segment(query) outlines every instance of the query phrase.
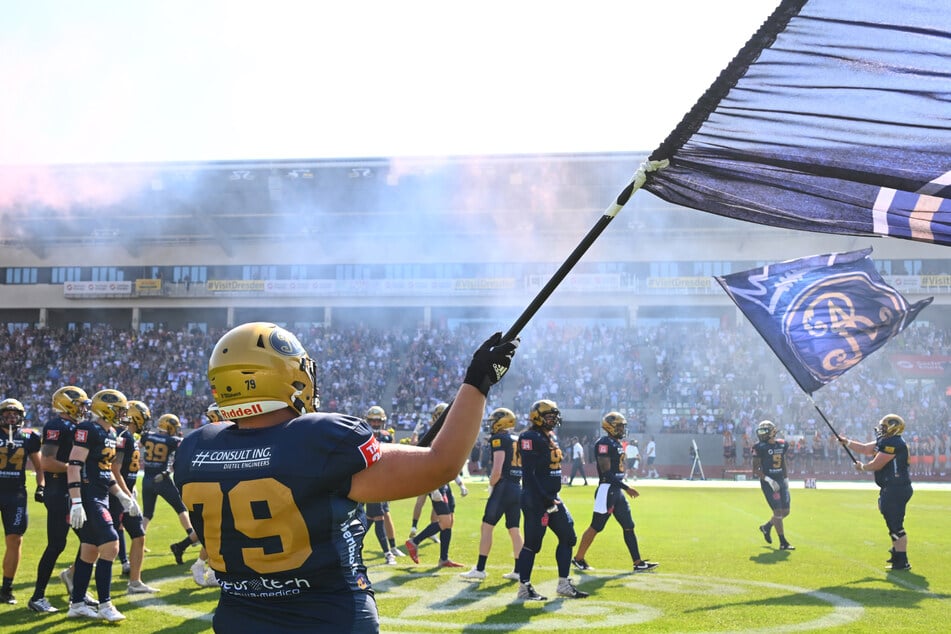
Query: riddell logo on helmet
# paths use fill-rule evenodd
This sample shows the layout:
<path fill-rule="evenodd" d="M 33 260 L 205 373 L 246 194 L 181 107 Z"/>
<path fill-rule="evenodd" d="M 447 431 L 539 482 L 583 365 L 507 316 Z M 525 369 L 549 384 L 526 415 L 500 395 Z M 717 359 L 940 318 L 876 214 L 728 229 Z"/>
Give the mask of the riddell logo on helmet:
<path fill-rule="evenodd" d="M 224 407 L 219 408 L 220 413 L 225 419 L 240 418 L 264 413 L 263 407 L 259 404 L 254 404 L 253 406 L 247 407 L 242 406 Z"/>

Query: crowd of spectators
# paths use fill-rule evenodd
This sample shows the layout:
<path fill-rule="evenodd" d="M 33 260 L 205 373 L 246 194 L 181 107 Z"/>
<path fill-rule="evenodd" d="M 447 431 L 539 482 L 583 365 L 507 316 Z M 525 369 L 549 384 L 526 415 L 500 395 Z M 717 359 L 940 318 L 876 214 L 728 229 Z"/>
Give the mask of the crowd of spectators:
<path fill-rule="evenodd" d="M 526 327 L 513 369 L 490 395 L 489 408 L 510 407 L 524 425 L 531 403 L 543 397 L 556 401 L 562 409 L 617 410 L 626 415 L 630 434 L 657 433 L 728 434 L 737 449 L 737 462 L 753 442 L 758 421 L 772 419 L 795 447 L 802 464 L 821 465 L 829 472 L 844 468 L 822 415 L 844 436 L 871 440 L 874 423 L 886 412 L 900 413 L 909 425 L 905 436 L 915 457 L 914 471 L 920 475 L 945 469 L 951 458 L 951 409 L 943 380 L 910 380 L 894 367 L 888 354 L 951 354 L 951 336 L 928 324 L 915 325 L 889 343 L 888 353 L 878 352 L 810 397 L 802 391 L 752 327 L 711 328 L 672 322 L 642 327 L 542 323 Z M 40 427 L 50 416 L 50 394 L 63 385 L 76 385 L 91 393 L 112 387 L 148 404 L 156 418 L 165 412 L 178 415 L 186 429 L 206 423 L 203 414 L 211 399 L 206 373 L 208 355 L 222 331 L 156 330 L 141 332 L 97 326 L 90 329 L 0 329 L 0 397 L 16 397 L 26 405 L 28 423 Z M 406 432 L 428 424 L 435 404 L 452 399 L 473 350 L 488 334 L 484 325 L 462 326 L 452 329 L 376 329 L 363 326 L 315 327 L 296 333 L 318 364 L 322 409 L 362 415 L 372 404 L 387 409 L 390 426 Z"/>

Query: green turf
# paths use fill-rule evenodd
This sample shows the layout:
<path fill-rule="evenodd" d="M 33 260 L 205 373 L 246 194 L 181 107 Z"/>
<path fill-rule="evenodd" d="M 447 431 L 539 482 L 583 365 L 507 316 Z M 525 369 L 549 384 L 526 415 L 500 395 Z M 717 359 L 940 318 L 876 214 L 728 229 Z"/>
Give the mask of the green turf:
<path fill-rule="evenodd" d="M 373 535 L 366 542 L 365 555 L 376 587 L 383 632 L 494 632 L 527 631 L 628 632 L 731 632 L 744 631 L 947 632 L 951 609 L 951 563 L 946 542 L 951 532 L 951 491 L 918 490 L 910 503 L 907 521 L 913 570 L 893 573 L 884 571 L 889 540 L 876 506 L 877 489 L 834 490 L 820 484 L 817 490 L 793 490 L 792 513 L 787 522 L 787 536 L 798 550 L 786 553 L 766 544 L 756 527 L 770 515 L 760 492 L 754 488 L 687 488 L 655 482 L 635 484 L 643 495 L 632 503 L 643 555 L 662 564 L 655 573 L 634 575 L 617 526 L 612 522 L 596 540 L 586 557 L 595 570 L 588 574 L 572 573 L 578 586 L 592 595 L 586 600 L 562 600 L 555 597 L 554 535 L 548 534 L 531 580 L 551 601 L 524 605 L 514 601 L 517 583 L 500 578 L 512 565 L 511 542 L 499 526 L 488 568 L 489 578 L 478 584 L 462 581 L 457 574 L 476 562 L 482 508 L 486 497 L 485 482 L 472 481 L 468 498 L 459 498 L 450 556 L 468 567 L 456 570 L 435 568 L 440 548 L 429 541 L 421 547 L 419 566 L 402 557 L 397 566 L 385 566 Z M 0 632 L 39 633 L 114 631 L 118 626 L 140 633 L 209 631 L 217 590 L 195 587 L 185 566 L 176 566 L 167 545 L 183 534 L 171 509 L 161 503 L 150 532 L 144 579 L 162 588 L 158 597 L 131 601 L 124 595 L 125 581 L 115 570 L 115 605 L 129 617 L 122 625 L 66 621 L 64 588 L 55 575 L 47 596 L 64 611 L 50 616 L 36 615 L 25 608 L 32 588 L 37 560 L 45 543 L 43 510 L 34 504 L 15 590 L 20 604 L 0 607 Z M 594 487 L 565 487 L 563 498 L 574 515 L 579 536 L 589 522 Z M 411 501 L 392 503 L 400 546 L 407 536 Z M 72 536 L 66 553 L 75 554 L 76 542 Z M 197 556 L 196 548 L 186 554 L 188 564 Z M 57 572 L 68 562 L 65 552 Z"/>

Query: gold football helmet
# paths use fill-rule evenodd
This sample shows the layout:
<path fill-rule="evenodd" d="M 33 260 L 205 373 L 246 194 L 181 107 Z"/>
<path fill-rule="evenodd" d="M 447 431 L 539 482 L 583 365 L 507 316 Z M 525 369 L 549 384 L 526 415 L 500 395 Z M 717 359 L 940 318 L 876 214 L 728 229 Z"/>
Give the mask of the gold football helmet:
<path fill-rule="evenodd" d="M 223 336 L 214 347 L 209 361 L 208 376 L 214 397 L 225 420 L 234 420 L 290 407 L 299 414 L 315 412 L 320 404 L 316 381 L 316 365 L 293 334 L 276 324 L 264 322 L 252 322 L 235 327 Z"/>
<path fill-rule="evenodd" d="M 376 406 L 376 405 L 369 408 L 366 413 L 365 418 L 370 425 L 375 429 L 382 429 L 384 423 L 387 419 L 385 411 L 381 406 Z"/>
<path fill-rule="evenodd" d="M 14 431 L 21 426 L 25 418 L 25 408 L 19 400 L 12 398 L 7 398 L 0 402 L 0 426 L 7 427 L 13 427 Z M 12 412 L 13 416 L 7 415 L 7 412 Z"/>
<path fill-rule="evenodd" d="M 601 425 L 602 429 L 611 437 L 617 439 L 623 438 L 626 433 L 626 418 L 620 412 L 612 411 L 605 415 L 602 420 Z"/>
<path fill-rule="evenodd" d="M 490 427 L 493 434 L 502 432 L 508 430 L 513 429 L 516 423 L 516 416 L 512 410 L 505 408 L 497 408 L 490 413 L 489 417 Z"/>
<path fill-rule="evenodd" d="M 137 400 L 130 400 L 128 403 L 128 428 L 133 433 L 142 433 L 146 428 L 152 417 L 149 407 L 144 402 Z"/>
<path fill-rule="evenodd" d="M 778 431 L 776 425 L 772 422 L 768 420 L 764 420 L 757 425 L 756 434 L 759 440 L 763 442 L 773 442 L 775 439 Z"/>
<path fill-rule="evenodd" d="M 449 403 L 439 402 L 435 407 L 432 413 L 431 418 L 431 424 L 435 424 L 436 422 L 447 408 Z"/>
<path fill-rule="evenodd" d="M 895 414 L 888 414 L 881 419 L 875 428 L 876 438 L 880 439 L 899 435 L 903 433 L 905 429 L 905 422 L 901 417 Z M 0 411 L 2 411 L 2 404 L 0 404 Z"/>
<path fill-rule="evenodd" d="M 159 431 L 170 436 L 175 436 L 179 435 L 181 428 L 180 420 L 175 414 L 165 413 L 158 420 L 156 426 Z"/>
<path fill-rule="evenodd" d="M 223 420 L 219 409 L 217 403 L 212 403 L 207 407 L 205 414 L 209 421 L 209 422 L 213 424 L 222 422 Z"/>
<path fill-rule="evenodd" d="M 530 411 L 530 421 L 533 426 L 542 428 L 548 431 L 552 430 L 561 423 L 561 414 L 555 402 L 547 399 L 534 402 Z"/>
<path fill-rule="evenodd" d="M 76 422 L 85 419 L 89 411 L 90 404 L 90 400 L 86 392 L 80 388 L 73 386 L 65 386 L 55 391 L 52 397 L 52 409 L 62 417 Z"/>
<path fill-rule="evenodd" d="M 125 420 L 127 416 L 129 407 L 129 403 L 125 395 L 117 390 L 111 389 L 106 389 L 98 391 L 94 394 L 91 400 L 91 410 L 94 416 L 112 425 L 115 425 Z"/>

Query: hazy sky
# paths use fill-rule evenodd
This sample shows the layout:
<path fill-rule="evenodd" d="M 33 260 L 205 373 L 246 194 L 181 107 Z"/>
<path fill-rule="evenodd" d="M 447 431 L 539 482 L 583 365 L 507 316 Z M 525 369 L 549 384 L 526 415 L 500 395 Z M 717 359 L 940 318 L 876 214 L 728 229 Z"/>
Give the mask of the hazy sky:
<path fill-rule="evenodd" d="M 617 0 L 524 0 L 440 1 L 146 0 L 0 0 L 0 164 L 454 155 L 557 152 L 649 151 L 657 146 L 770 13 L 779 0 Z"/>

